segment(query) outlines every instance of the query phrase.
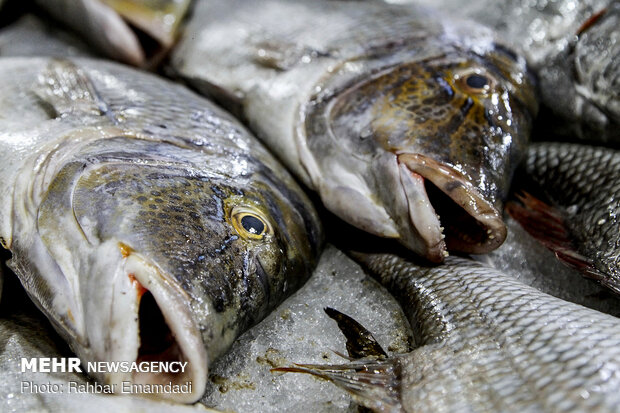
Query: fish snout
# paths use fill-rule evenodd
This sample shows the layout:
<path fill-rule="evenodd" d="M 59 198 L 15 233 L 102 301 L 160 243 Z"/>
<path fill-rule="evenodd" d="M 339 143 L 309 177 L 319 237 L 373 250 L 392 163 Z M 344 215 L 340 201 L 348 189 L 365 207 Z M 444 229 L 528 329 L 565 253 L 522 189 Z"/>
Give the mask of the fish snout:
<path fill-rule="evenodd" d="M 434 262 L 442 262 L 448 251 L 478 254 L 490 252 L 500 246 L 506 238 L 507 230 L 499 212 L 480 192 L 465 175 L 452 167 L 421 154 L 413 153 L 396 154 L 402 187 L 408 204 L 410 221 L 416 232 L 420 234 L 427 248 L 426 258 Z"/>

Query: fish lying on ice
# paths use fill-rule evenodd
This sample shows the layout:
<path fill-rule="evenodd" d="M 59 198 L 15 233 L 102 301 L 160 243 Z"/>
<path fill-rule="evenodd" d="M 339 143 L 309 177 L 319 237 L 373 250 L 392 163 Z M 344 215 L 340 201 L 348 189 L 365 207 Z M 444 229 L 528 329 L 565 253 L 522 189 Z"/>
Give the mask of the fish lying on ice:
<path fill-rule="evenodd" d="M 583 411 L 616 412 L 620 407 L 620 319 L 555 298 L 523 284 L 497 270 L 463 258 L 449 257 L 443 266 L 430 267 L 421 266 L 392 254 L 354 254 L 399 300 L 412 326 L 418 347 L 409 353 L 383 358 L 364 358 L 340 365 L 302 365 L 277 370 L 305 372 L 323 377 L 348 390 L 359 403 L 379 412 L 425 411 L 442 412 L 466 411 L 471 412 L 498 412 Z"/>
<path fill-rule="evenodd" d="M 495 41 L 490 31 L 476 24 L 444 19 L 434 12 L 370 1 L 233 1 L 197 1 L 192 19 L 172 57 L 172 65 L 178 74 L 205 93 L 215 95 L 219 100 L 241 112 L 265 143 L 310 187 L 317 191 L 327 208 L 346 221 L 372 234 L 395 239 L 431 261 L 441 262 L 449 250 L 482 254 L 499 246 L 507 235 L 499 209 L 516 163 L 529 136 L 531 119 L 537 110 L 532 84 L 522 59 Z"/>
<path fill-rule="evenodd" d="M 606 148 L 564 143 L 539 143 L 529 147 L 522 170 L 519 174 L 519 186 L 529 192 L 521 196 L 522 204 L 512 203 L 508 205 L 509 212 L 534 236 L 555 252 L 559 259 L 581 270 L 583 274 L 596 280 L 620 295 L 620 152 Z M 540 194 L 542 201 L 529 194 Z"/>
<path fill-rule="evenodd" d="M 466 6 L 460 0 L 403 0 L 408 3 L 425 4 L 440 9 L 443 13 L 466 16 L 491 27 L 517 50 L 521 51 L 538 75 L 540 94 L 543 107 L 540 126 L 568 137 L 601 142 L 620 143 L 620 45 L 620 3 L 614 0 L 547 0 L 543 1 L 513 0 L 498 1 L 480 0 L 469 1 Z"/>
<path fill-rule="evenodd" d="M 83 361 L 188 361 L 188 369 L 179 374 L 121 373 L 99 374 L 97 378 L 111 384 L 127 380 L 137 383 L 193 383 L 191 394 L 161 394 L 180 402 L 196 402 L 205 387 L 208 362 L 224 352 L 241 332 L 258 321 L 309 277 L 317 259 L 322 237 L 318 218 L 308 199 L 280 164 L 232 117 L 181 86 L 123 66 L 96 60 L 76 59 L 72 61 L 43 58 L 1 58 L 0 65 L 0 242 L 13 253 L 10 264 L 29 294 Z"/>
<path fill-rule="evenodd" d="M 541 248 L 540 242 L 530 234 L 513 218 L 507 213 L 504 218 L 508 231 L 507 239 L 499 248 L 487 254 L 471 256 L 476 260 L 491 266 L 523 283 L 535 288 L 549 295 L 609 314 L 620 317 L 620 301 L 617 296 L 604 287 L 582 276 L 578 269 L 564 264 L 558 260 L 553 252 L 546 248 Z"/>
<path fill-rule="evenodd" d="M 35 0 L 36 4 L 55 19 L 76 31 L 98 50 L 111 58 L 137 66 L 154 66 L 165 56 L 176 40 L 178 28 L 189 7 L 191 0 Z"/>

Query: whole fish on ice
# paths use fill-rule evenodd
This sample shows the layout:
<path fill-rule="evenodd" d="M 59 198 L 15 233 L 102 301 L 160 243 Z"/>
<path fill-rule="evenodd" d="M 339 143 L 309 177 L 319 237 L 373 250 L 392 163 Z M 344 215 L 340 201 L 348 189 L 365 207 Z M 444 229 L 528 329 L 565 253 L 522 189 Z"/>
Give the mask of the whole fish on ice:
<path fill-rule="evenodd" d="M 83 361 L 179 361 L 189 363 L 184 373 L 166 374 L 134 372 L 97 374 L 105 383 L 193 383 L 191 394 L 160 394 L 180 402 L 195 402 L 204 390 L 209 362 L 225 351 L 239 334 L 258 321 L 309 277 L 317 259 L 322 237 L 317 215 L 306 197 L 283 167 L 232 117 L 181 86 L 117 64 L 88 59 L 60 60 L 45 58 L 1 58 L 0 67 L 0 242 L 13 253 L 10 264 L 29 294 Z"/>
<path fill-rule="evenodd" d="M 378 412 L 416 412 L 421 411 L 444 412 L 498 412 L 583 411 L 616 412 L 620 407 L 620 319 L 552 297 L 526 285 L 499 271 L 464 258 L 449 257 L 443 266 L 431 267 L 420 265 L 392 254 L 358 254 L 356 257 L 398 298 L 412 326 L 417 347 L 409 353 L 382 357 L 377 354 L 340 365 L 301 365 L 276 370 L 306 372 L 326 378 L 350 392 L 358 402 Z"/>
<path fill-rule="evenodd" d="M 243 115 L 259 136 L 307 185 L 317 191 L 327 208 L 344 220 L 370 233 L 399 240 L 403 245 L 434 262 L 441 262 L 449 250 L 481 254 L 500 246 L 507 233 L 499 211 L 513 172 L 529 136 L 531 121 L 537 109 L 533 86 L 522 58 L 495 41 L 491 31 L 475 23 L 445 18 L 432 11 L 374 1 L 327 1 L 237 0 L 197 2 L 191 21 L 172 57 L 172 69 L 202 92 L 216 96 L 222 102 Z"/>

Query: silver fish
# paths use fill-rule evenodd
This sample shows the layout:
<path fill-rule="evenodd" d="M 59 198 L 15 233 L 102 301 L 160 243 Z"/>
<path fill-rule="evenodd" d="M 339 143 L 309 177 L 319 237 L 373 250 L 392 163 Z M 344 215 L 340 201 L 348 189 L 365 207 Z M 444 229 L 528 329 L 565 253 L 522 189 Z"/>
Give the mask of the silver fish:
<path fill-rule="evenodd" d="M 518 185 L 529 192 L 520 198 L 524 204 L 511 203 L 508 207 L 509 211 L 528 231 L 551 249 L 562 261 L 579 269 L 587 276 L 597 280 L 603 285 L 620 295 L 620 152 L 605 148 L 563 143 L 539 143 L 529 148 L 520 176 L 525 181 Z M 528 194 L 540 194 L 542 201 Z"/>
<path fill-rule="evenodd" d="M 539 88 L 544 110 L 540 126 L 566 136 L 601 142 L 620 142 L 620 30 L 620 3 L 614 0 L 547 0 L 543 1 L 513 0 L 498 1 L 480 0 L 469 1 L 466 6 L 459 0 L 408 0 L 407 3 L 424 4 L 438 8 L 445 13 L 468 17 L 493 28 L 515 48 L 523 53 L 539 79 Z"/>
<path fill-rule="evenodd" d="M 183 38 L 173 54 L 172 67 L 202 92 L 216 96 L 232 108 L 236 107 L 266 143 L 307 186 L 317 191 L 326 207 L 344 220 L 364 230 L 383 237 L 393 238 L 431 261 L 441 262 L 449 250 L 482 253 L 498 247 L 507 235 L 499 210 L 514 168 L 528 138 L 532 116 L 537 112 L 533 89 L 522 58 L 496 43 L 490 30 L 464 21 L 447 20 L 428 10 L 368 1 L 327 1 L 238 0 L 198 2 Z"/>
<path fill-rule="evenodd" d="M 72 33 L 62 30 L 58 25 L 31 14 L 27 14 L 8 26 L 0 28 L 0 56 L 24 56 L 81 57 L 96 57 L 96 53 L 90 49 L 88 45 Z"/>
<path fill-rule="evenodd" d="M 328 379 L 349 391 L 359 403 L 379 412 L 455 412 L 498 412 L 583 411 L 616 412 L 620 407 L 620 319 L 552 297 L 519 282 L 501 272 L 464 258 L 449 257 L 443 266 L 431 267 L 421 266 L 391 254 L 355 254 L 399 300 L 412 326 L 418 347 L 409 353 L 382 359 L 361 359 L 340 365 L 302 365 L 286 369 L 314 374 Z"/>
<path fill-rule="evenodd" d="M 513 277 L 519 281 L 552 296 L 609 314 L 620 317 L 620 299 L 605 288 L 583 277 L 578 270 L 559 261 L 551 250 L 541 247 L 540 242 L 529 234 L 518 222 L 509 215 L 504 217 L 508 231 L 508 235 L 505 242 L 497 249 L 488 254 L 471 256 L 476 260 L 491 266 Z"/>
<path fill-rule="evenodd" d="M 56 19 L 80 34 L 100 52 L 114 59 L 137 66 L 155 67 L 174 44 L 179 26 L 190 5 L 190 0 L 35 0 L 36 4 Z"/>
<path fill-rule="evenodd" d="M 120 361 L 169 360 L 189 363 L 182 374 L 131 373 L 100 373 L 95 377 L 107 383 L 180 383 L 193 382 L 191 394 L 159 394 L 180 402 L 195 402 L 204 390 L 209 363 L 227 349 L 239 334 L 258 321 L 309 277 L 316 262 L 322 237 L 318 218 L 308 199 L 280 164 L 231 116 L 179 85 L 116 64 L 87 59 L 3 58 L 0 62 L 0 243 L 13 254 L 10 264 L 31 297 L 83 361 Z"/>

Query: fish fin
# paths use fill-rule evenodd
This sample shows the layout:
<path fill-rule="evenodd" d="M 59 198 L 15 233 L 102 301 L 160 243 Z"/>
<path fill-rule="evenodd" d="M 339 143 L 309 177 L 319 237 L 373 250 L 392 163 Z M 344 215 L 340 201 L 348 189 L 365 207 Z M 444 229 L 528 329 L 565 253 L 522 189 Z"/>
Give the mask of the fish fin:
<path fill-rule="evenodd" d="M 338 365 L 295 364 L 294 366 L 273 368 L 270 372 L 290 372 L 310 374 L 327 380 L 350 393 L 353 398 L 358 404 L 378 412 L 392 412 L 404 410 L 400 401 L 400 366 L 391 359 L 379 361 L 371 359 L 360 359 L 350 363 Z"/>
<path fill-rule="evenodd" d="M 323 308 L 327 315 L 337 322 L 338 326 L 347 339 L 346 346 L 349 356 L 355 359 L 370 357 L 386 358 L 387 354 L 369 331 L 351 317 L 339 311 L 329 307 Z"/>
<path fill-rule="evenodd" d="M 38 76 L 37 83 L 33 89 L 34 92 L 41 100 L 52 108 L 56 117 L 71 113 L 86 113 L 94 115 L 100 115 L 107 112 L 107 106 L 99 97 L 92 83 L 83 70 L 76 66 L 73 62 L 63 59 L 52 59 L 45 69 Z"/>
<path fill-rule="evenodd" d="M 507 212 L 533 237 L 554 253 L 561 262 L 579 271 L 586 277 L 597 281 L 616 292 L 620 294 L 620 286 L 607 274 L 597 269 L 592 260 L 584 256 L 577 251 L 562 213 L 557 209 L 524 191 L 516 196 L 522 204 L 512 201 L 506 205 Z"/>

